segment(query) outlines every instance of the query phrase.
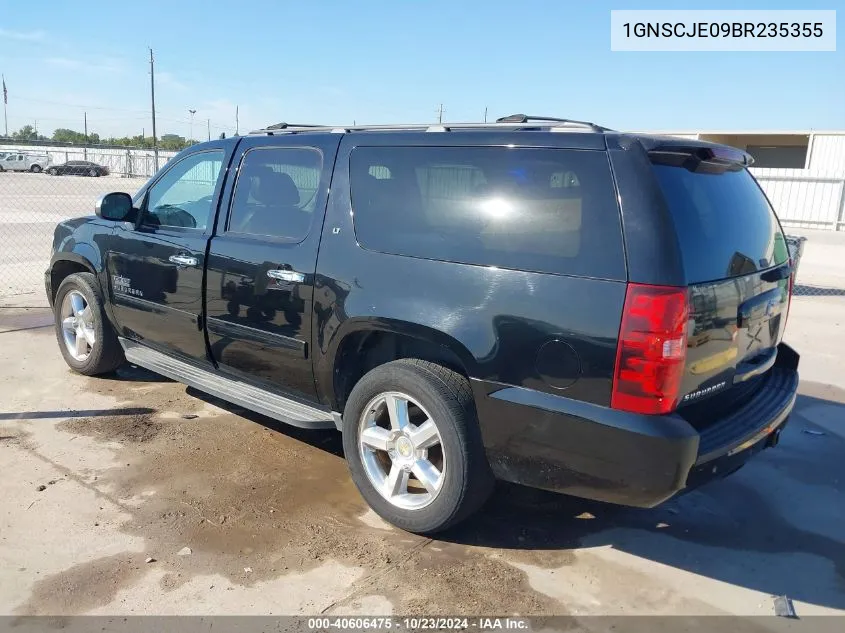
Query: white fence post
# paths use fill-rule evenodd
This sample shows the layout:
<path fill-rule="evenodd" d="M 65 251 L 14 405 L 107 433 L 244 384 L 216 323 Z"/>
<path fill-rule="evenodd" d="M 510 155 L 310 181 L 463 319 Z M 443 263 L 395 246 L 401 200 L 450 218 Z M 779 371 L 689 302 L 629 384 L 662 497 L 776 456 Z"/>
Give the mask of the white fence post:
<path fill-rule="evenodd" d="M 834 230 L 845 230 L 845 181 L 843 181 L 841 189 L 840 197 L 838 214 Z"/>

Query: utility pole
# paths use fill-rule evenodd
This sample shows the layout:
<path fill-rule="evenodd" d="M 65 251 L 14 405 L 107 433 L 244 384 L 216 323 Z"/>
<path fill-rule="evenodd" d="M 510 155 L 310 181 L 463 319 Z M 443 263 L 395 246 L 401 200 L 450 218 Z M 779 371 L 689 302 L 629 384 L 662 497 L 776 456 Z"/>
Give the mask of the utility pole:
<path fill-rule="evenodd" d="M 438 123 L 442 123 L 443 114 L 445 110 L 442 103 L 441 103 L 436 111 L 438 115 Z"/>
<path fill-rule="evenodd" d="M 87 116 L 87 112 L 84 112 L 84 129 L 85 143 L 83 152 L 84 154 L 84 160 L 87 160 L 87 151 L 88 139 Z"/>
<path fill-rule="evenodd" d="M 151 103 L 152 125 L 153 144 L 154 154 L 154 160 L 155 170 L 157 173 L 159 166 L 159 157 L 157 143 L 156 125 L 155 106 L 154 75 L 154 60 L 152 47 L 150 50 L 150 64 L 151 86 Z"/>
<path fill-rule="evenodd" d="M 210 138 L 210 119 L 207 119 L 207 134 L 208 134 L 207 139 L 208 141 L 212 140 Z"/>
<path fill-rule="evenodd" d="M 190 136 L 188 140 L 190 144 L 193 144 L 193 122 L 196 111 L 195 109 L 189 109 L 190 117 L 191 115 L 190 122 Z"/>
<path fill-rule="evenodd" d="M 2 77 L 3 100 L 4 104 L 4 113 L 5 133 L 6 138 L 9 136 L 8 129 L 7 106 L 8 99 L 7 96 L 7 92 L 4 74 Z"/>
<path fill-rule="evenodd" d="M 235 135 L 237 136 L 239 133 L 239 109 L 237 105 L 236 106 L 236 117 L 235 115 L 236 121 L 236 128 Z"/>

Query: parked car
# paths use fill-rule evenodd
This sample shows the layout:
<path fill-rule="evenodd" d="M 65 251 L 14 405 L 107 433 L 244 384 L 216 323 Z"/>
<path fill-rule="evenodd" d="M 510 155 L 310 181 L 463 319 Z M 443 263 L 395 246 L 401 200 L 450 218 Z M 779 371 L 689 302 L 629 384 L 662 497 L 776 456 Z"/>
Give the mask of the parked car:
<path fill-rule="evenodd" d="M 741 467 L 757 451 L 776 444 L 796 400 L 799 355 L 783 341 L 792 290 L 792 268 L 780 222 L 747 167 L 753 159 L 743 151 L 701 141 L 615 132 L 593 124 L 518 115 L 490 124 L 332 128 L 278 125 L 249 135 L 193 145 L 175 157 L 136 194 L 110 193 L 97 202 L 95 216 L 63 221 L 55 230 L 52 259 L 45 280 L 61 353 L 71 369 L 89 376 L 113 371 L 125 360 L 278 420 L 309 429 L 339 429 L 352 478 L 369 505 L 386 520 L 411 532 L 435 533 L 469 516 L 486 501 L 495 478 L 613 503 L 648 507 Z"/>
<path fill-rule="evenodd" d="M 47 171 L 47 173 L 54 176 L 61 175 L 80 175 L 92 177 L 96 177 L 108 175 L 109 171 L 107 167 L 88 161 L 68 161 L 68 162 L 50 167 Z"/>
<path fill-rule="evenodd" d="M 10 152 L 0 158 L 0 171 L 28 171 L 38 173 L 47 168 L 52 164 L 52 158 L 47 153 Z"/>

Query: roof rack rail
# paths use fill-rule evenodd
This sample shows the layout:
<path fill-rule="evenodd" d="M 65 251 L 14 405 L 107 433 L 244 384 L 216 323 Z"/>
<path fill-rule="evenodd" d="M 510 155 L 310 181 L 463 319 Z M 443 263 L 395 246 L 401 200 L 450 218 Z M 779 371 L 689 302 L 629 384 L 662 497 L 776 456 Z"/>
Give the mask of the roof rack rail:
<path fill-rule="evenodd" d="M 440 123 L 371 125 L 335 126 L 279 123 L 251 132 L 252 135 L 297 134 L 295 133 L 318 132 L 343 133 L 370 131 L 410 131 L 443 132 L 471 130 L 523 130 L 541 128 L 551 131 L 572 131 L 578 129 L 596 132 L 605 132 L 610 130 L 592 123 L 558 118 L 532 117 L 525 115 L 513 115 L 490 123 Z M 530 121 L 538 121 L 537 125 L 530 125 Z"/>
<path fill-rule="evenodd" d="M 597 131 L 610 131 L 609 128 L 603 127 L 591 122 L 561 118 L 542 116 L 519 114 L 513 114 L 496 120 L 497 123 L 527 123 L 532 121 L 561 123 L 585 126 Z"/>
<path fill-rule="evenodd" d="M 282 122 L 267 126 L 264 130 L 283 130 L 289 128 L 315 128 L 328 127 L 323 125 L 317 124 L 295 124 Z"/>

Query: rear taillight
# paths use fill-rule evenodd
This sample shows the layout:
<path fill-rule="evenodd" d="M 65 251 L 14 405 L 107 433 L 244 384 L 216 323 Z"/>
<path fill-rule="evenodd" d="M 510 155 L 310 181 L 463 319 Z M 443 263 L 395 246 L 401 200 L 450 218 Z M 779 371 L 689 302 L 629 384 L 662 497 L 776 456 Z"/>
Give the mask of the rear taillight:
<path fill-rule="evenodd" d="M 658 286 L 628 283 L 618 343 L 611 402 L 612 408 L 647 414 L 661 414 L 671 412 L 678 403 L 680 386 L 685 364 L 687 343 L 688 293 L 686 288 Z"/>

